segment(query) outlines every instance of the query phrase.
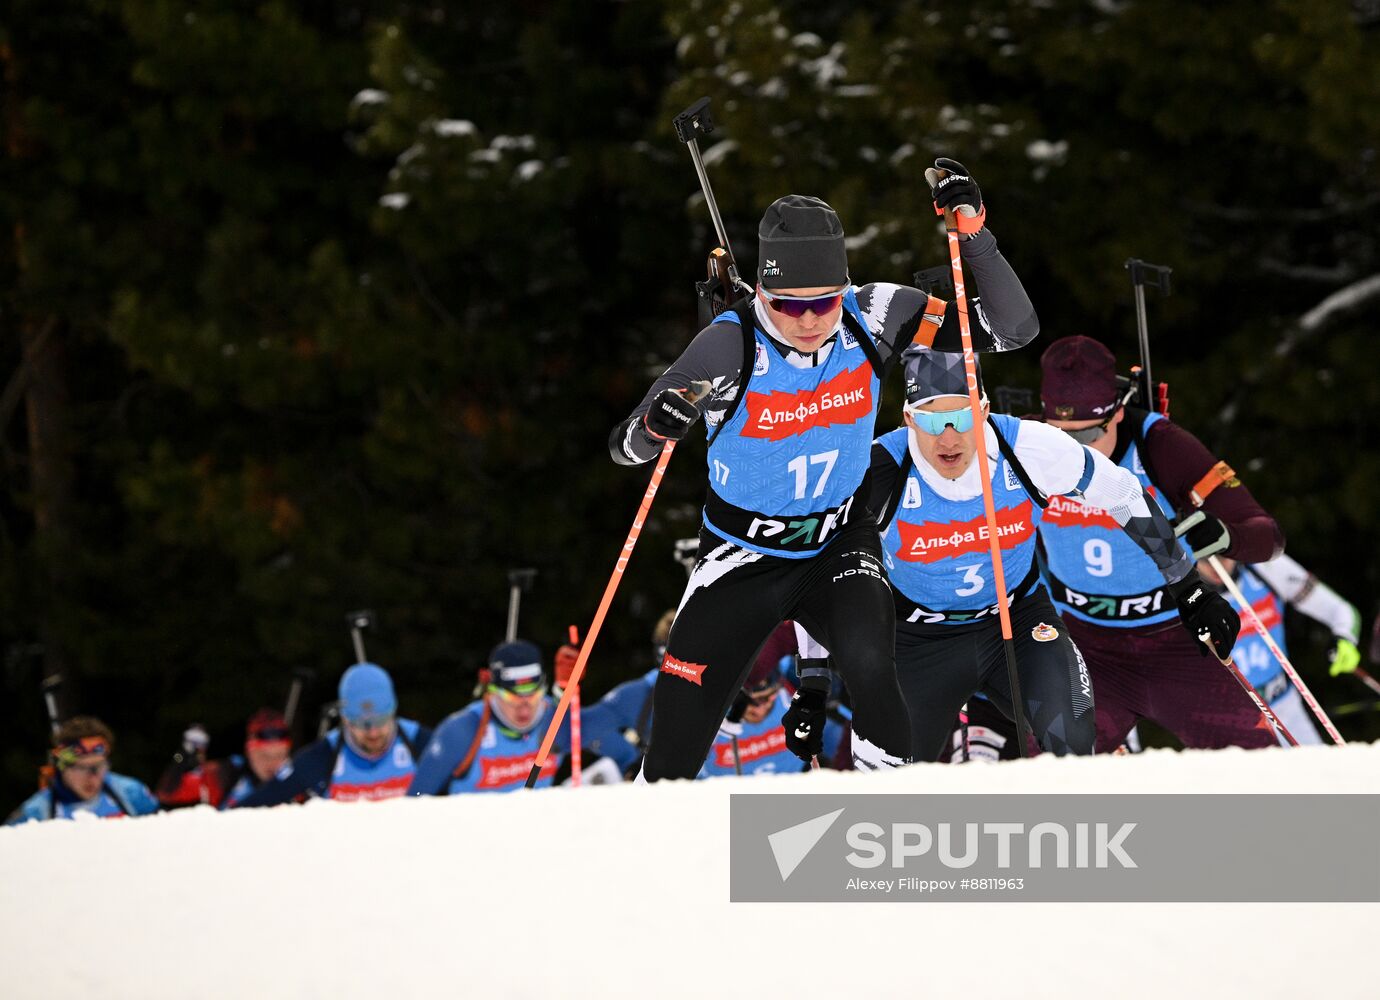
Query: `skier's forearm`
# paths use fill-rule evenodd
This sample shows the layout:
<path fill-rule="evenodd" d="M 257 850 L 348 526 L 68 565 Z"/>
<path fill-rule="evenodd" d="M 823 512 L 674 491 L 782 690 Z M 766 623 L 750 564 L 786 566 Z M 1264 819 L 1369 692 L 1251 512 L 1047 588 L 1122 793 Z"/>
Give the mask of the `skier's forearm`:
<path fill-rule="evenodd" d="M 616 426 L 610 434 L 609 443 L 610 454 L 616 464 L 629 466 L 643 464 L 657 457 L 664 443 L 657 440 L 650 435 L 641 416 L 635 414 Z"/>
<path fill-rule="evenodd" d="M 1293 602 L 1297 609 L 1330 628 L 1334 635 L 1346 638 L 1354 644 L 1359 643 L 1362 622 L 1359 610 L 1326 585 L 1315 579 L 1312 590 L 1302 598 Z"/>
<path fill-rule="evenodd" d="M 1229 545 L 1222 554 L 1244 563 L 1265 563 L 1284 552 L 1284 536 L 1278 525 L 1238 479 L 1233 484 L 1224 484 L 1212 490 L 1202 505 L 1204 510 L 1222 522 L 1229 532 Z M 1218 459 L 1192 434 L 1169 421 L 1158 421 L 1145 435 L 1146 465 L 1155 470 L 1156 479 L 1177 511 L 1187 513 L 1194 507 L 1193 492 L 1204 475 L 1218 463 Z"/>
<path fill-rule="evenodd" d="M 960 253 L 970 273 L 973 287 L 980 296 L 980 307 L 971 311 L 970 324 L 976 341 L 987 340 L 979 335 L 979 330 L 986 331 L 991 343 L 975 343 L 975 348 L 981 350 L 1012 350 L 1033 341 L 1039 332 L 1039 322 L 1033 305 L 1019 278 L 999 250 L 996 239 L 989 230 L 983 229 L 971 239 L 960 244 Z M 936 350 L 957 351 L 962 349 L 960 322 L 956 306 L 947 309 L 933 346 Z"/>
<path fill-rule="evenodd" d="M 1212 510 L 1229 527 L 1231 543 L 1223 554 L 1240 562 L 1253 563 L 1257 561 L 1266 561 L 1281 554 L 1284 548 L 1284 536 L 1276 521 L 1263 511 L 1257 515 L 1244 518 L 1239 521 L 1232 521 L 1218 511 Z M 1206 507 L 1210 508 L 1220 489 L 1210 498 Z M 1255 503 L 1248 495 L 1245 499 Z"/>
<path fill-rule="evenodd" d="M 1303 613 L 1329 628 L 1334 635 L 1344 637 L 1356 644 L 1360 639 L 1361 617 L 1357 609 L 1289 556 L 1281 555 L 1265 563 L 1252 565 L 1250 569 L 1287 602 Z"/>
<path fill-rule="evenodd" d="M 899 479 L 900 468 L 887 449 L 881 443 L 874 443 L 871 454 L 871 462 L 866 481 L 868 489 L 868 508 L 879 518 L 885 515 L 894 491 L 901 486 Z M 888 525 L 879 524 L 879 528 L 885 531 Z"/>
<path fill-rule="evenodd" d="M 665 389 L 683 390 L 700 381 L 709 382 L 714 388 L 700 406 L 707 419 L 715 411 L 721 412 L 736 395 L 743 350 L 741 329 L 735 324 L 712 324 L 700 332 L 677 360 L 651 386 L 629 416 L 611 431 L 608 448 L 614 461 L 622 465 L 639 465 L 658 457 L 665 442 L 650 434 L 644 419 L 655 398 Z"/>

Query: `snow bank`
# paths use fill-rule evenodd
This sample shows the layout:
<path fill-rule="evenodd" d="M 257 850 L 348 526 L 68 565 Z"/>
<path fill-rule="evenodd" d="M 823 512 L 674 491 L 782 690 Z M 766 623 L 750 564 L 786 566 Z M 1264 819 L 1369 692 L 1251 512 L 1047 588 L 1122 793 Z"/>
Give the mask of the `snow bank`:
<path fill-rule="evenodd" d="M 201 808 L 137 820 L 53 822 L 0 831 L 0 995 L 8 998 L 367 997 L 741 997 L 1128 996 L 1374 997 L 1368 938 L 1376 910 L 1370 905 L 852 904 L 728 904 L 728 796 L 730 792 L 954 793 L 1105 792 L 1380 792 L 1380 745 L 1283 751 L 1151 752 L 1135 757 L 1027 761 L 1000 765 L 919 766 L 888 774 L 817 774 L 344 805 L 329 802 L 223 815 Z"/>

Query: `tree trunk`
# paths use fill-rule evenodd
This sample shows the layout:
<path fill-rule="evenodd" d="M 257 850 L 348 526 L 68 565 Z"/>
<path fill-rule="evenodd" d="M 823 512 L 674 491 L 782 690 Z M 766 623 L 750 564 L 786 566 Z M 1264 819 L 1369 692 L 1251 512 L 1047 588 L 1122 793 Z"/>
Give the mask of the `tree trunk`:
<path fill-rule="evenodd" d="M 74 471 L 70 448 L 70 402 L 67 388 L 63 339 L 55 317 L 41 321 L 28 318 L 21 321 L 22 363 L 28 374 L 25 390 L 25 410 L 27 422 L 29 487 L 35 527 L 35 546 L 44 579 L 35 583 L 43 588 L 42 613 L 39 630 L 44 650 L 44 675 L 65 675 L 64 645 L 55 627 L 61 605 L 69 593 L 74 522 Z"/>

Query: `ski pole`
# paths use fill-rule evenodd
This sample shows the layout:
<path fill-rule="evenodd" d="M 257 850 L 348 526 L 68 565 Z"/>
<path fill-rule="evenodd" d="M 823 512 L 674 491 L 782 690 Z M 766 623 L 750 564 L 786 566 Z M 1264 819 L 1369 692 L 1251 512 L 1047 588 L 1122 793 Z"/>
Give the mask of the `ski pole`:
<path fill-rule="evenodd" d="M 521 594 L 529 592 L 538 570 L 532 568 L 509 570 L 508 575 L 510 588 L 508 614 L 505 635 L 505 642 L 513 642 L 517 636 L 518 615 L 520 604 Z"/>
<path fill-rule="evenodd" d="M 971 761 L 970 723 L 968 711 L 968 705 L 966 701 L 960 709 L 959 717 L 961 737 L 960 744 L 963 762 Z"/>
<path fill-rule="evenodd" d="M 1293 666 L 1274 640 L 1252 605 L 1245 598 L 1231 576 L 1216 555 L 1209 555 L 1208 561 L 1213 570 L 1222 581 L 1253 626 L 1322 726 L 1337 745 L 1345 745 L 1345 741 L 1302 680 Z"/>
<path fill-rule="evenodd" d="M 1366 671 L 1358 666 L 1351 672 L 1361 681 L 1378 694 L 1380 694 L 1380 681 L 1378 681 Z"/>
<path fill-rule="evenodd" d="M 1233 676 L 1254 703 L 1265 720 L 1279 737 L 1283 738 L 1290 746 L 1299 746 L 1298 742 L 1278 717 L 1264 701 L 1254 687 L 1235 664 L 1233 658 L 1230 654 L 1225 658 L 1218 656 L 1206 632 L 1199 634 L 1198 638 L 1205 643 L 1212 654 Z"/>
<path fill-rule="evenodd" d="M 571 753 L 572 783 L 575 788 L 580 787 L 582 778 L 581 699 L 578 686 L 572 684 L 574 691 L 571 704 Z M 571 646 L 579 647 L 578 628 L 573 624 L 568 627 L 568 636 Z"/>
<path fill-rule="evenodd" d="M 525 784 L 526 789 L 534 787 L 548 757 L 557 732 L 582 675 L 587 661 L 596 641 L 604 619 L 641 531 L 674 449 L 675 440 L 666 440 L 628 534 L 581 648 L 569 682 L 562 695 Z M 685 396 L 693 402 L 698 402 L 712 388 L 708 382 L 692 382 Z"/>
<path fill-rule="evenodd" d="M 1013 710 L 1016 721 L 1020 757 L 1027 757 L 1029 732 L 1018 674 L 996 516 L 985 438 L 986 423 L 983 418 L 981 401 L 978 393 L 976 367 L 968 313 L 956 218 L 953 210 L 946 210 L 944 214 L 946 235 L 954 284 L 955 300 L 958 312 L 969 403 L 972 412 L 977 462 L 982 490 L 1000 622 Z"/>

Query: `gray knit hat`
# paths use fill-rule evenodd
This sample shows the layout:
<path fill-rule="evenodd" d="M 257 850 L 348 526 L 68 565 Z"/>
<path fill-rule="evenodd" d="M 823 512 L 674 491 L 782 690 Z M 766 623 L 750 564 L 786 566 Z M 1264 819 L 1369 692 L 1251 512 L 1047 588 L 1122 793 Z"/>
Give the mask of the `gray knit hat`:
<path fill-rule="evenodd" d="M 967 396 L 968 390 L 963 354 L 936 351 L 923 347 L 912 345 L 903 354 L 903 367 L 905 378 L 905 395 L 907 404 L 923 403 L 937 397 L 950 395 Z M 980 364 L 975 353 L 974 360 L 978 391 L 980 396 L 984 393 Z"/>
<path fill-rule="evenodd" d="M 774 202 L 766 211 L 759 226 L 758 281 L 766 289 L 844 286 L 849 280 L 843 228 L 837 215 L 827 203 L 815 197 L 788 194 Z"/>

